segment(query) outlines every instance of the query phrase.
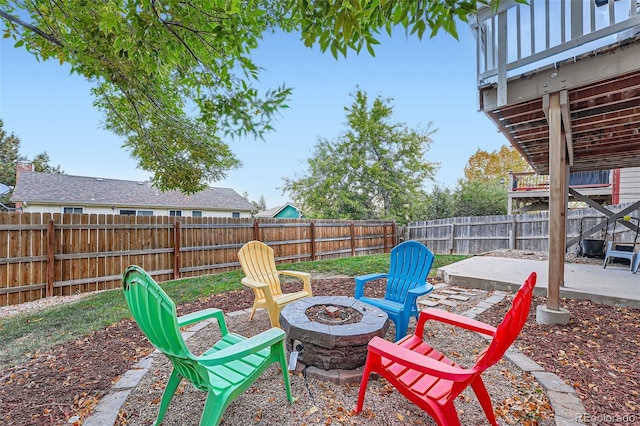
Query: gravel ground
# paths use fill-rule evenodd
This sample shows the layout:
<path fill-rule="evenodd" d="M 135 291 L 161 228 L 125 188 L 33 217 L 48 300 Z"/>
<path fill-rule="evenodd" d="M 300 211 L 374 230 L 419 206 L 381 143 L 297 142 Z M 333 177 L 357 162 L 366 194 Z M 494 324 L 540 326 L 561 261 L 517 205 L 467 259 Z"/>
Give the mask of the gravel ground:
<path fill-rule="evenodd" d="M 39 299 L 34 301 L 26 302 L 15 305 L 4 306 L 0 307 L 0 318 L 7 318 L 25 312 L 29 312 L 68 303 L 74 302 L 98 292 L 88 292 L 86 293 L 79 293 L 67 296 L 58 296 Z"/>
<path fill-rule="evenodd" d="M 500 249 L 502 250 L 496 250 L 482 254 L 482 255 L 508 258 L 527 259 L 531 260 L 548 261 L 548 253 L 536 251 L 524 250 Z M 603 259 L 599 258 L 581 257 L 577 256 L 572 252 L 565 254 L 565 262 L 569 263 L 590 264 L 602 266 L 603 264 Z"/>
<path fill-rule="evenodd" d="M 292 392 L 296 400 L 291 406 L 286 400 L 280 369 L 274 364 L 247 391 L 232 402 L 225 412 L 221 425 L 294 425 L 329 424 L 350 425 L 435 424 L 431 418 L 397 392 L 383 379 L 373 379 L 369 381 L 363 412 L 355 416 L 353 412 L 360 384 L 339 385 L 306 377 L 303 371 L 290 374 Z M 538 383 L 507 360 L 503 360 L 483 375 L 495 408 L 499 413 L 498 421 L 501 425 L 530 423 L 544 425 L 554 424 L 548 403 Z M 149 372 L 131 393 L 121 410 L 118 425 L 140 426 L 152 424 L 157 415 L 159 401 L 172 367 L 165 357 L 158 356 Z M 486 346 L 486 342 L 478 335 L 436 323 L 429 323 L 425 338 L 438 343 L 437 347 L 461 365 L 471 366 L 480 350 Z M 169 408 L 163 425 L 198 424 L 206 395 L 184 381 Z M 472 391 L 468 388 L 455 402 L 463 425 L 486 425 L 486 419 Z M 269 326 L 267 314 L 260 310 L 252 322 L 247 315 L 228 317 L 228 330 L 247 336 L 253 335 Z M 216 325 L 210 325 L 193 336 L 187 343 L 194 353 L 200 353 L 209 347 L 219 336 Z M 451 310 L 461 312 L 474 306 L 490 294 L 479 291 L 477 296 Z M 392 340 L 396 333 L 392 324 L 386 338 Z M 412 320 L 411 329 L 416 325 Z"/>

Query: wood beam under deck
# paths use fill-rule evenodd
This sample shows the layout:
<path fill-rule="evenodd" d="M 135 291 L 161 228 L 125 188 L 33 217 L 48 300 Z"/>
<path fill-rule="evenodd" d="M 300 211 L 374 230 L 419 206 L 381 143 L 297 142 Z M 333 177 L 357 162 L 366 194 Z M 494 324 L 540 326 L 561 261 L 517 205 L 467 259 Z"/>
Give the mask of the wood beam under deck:
<path fill-rule="evenodd" d="M 570 143 L 569 153 L 573 153 L 573 163 L 570 171 L 583 171 L 635 167 L 640 163 L 640 63 L 638 59 L 639 71 L 612 79 L 585 87 L 576 88 L 567 90 L 566 107 L 563 117 L 563 124 Z M 548 147 L 549 130 L 542 103 L 543 93 L 540 98 L 527 101 L 523 103 L 485 112 L 508 139 L 529 162 L 538 173 L 547 175 L 549 166 Z"/>
<path fill-rule="evenodd" d="M 607 215 L 608 221 L 602 222 L 583 232 L 581 236 L 586 236 L 591 235 L 596 232 L 607 228 L 609 223 L 613 222 L 640 208 L 640 201 L 637 201 L 619 212 L 615 213 L 598 204 L 594 201 L 588 198 L 583 196 L 576 191 L 570 188 L 569 191 L 575 198 L 585 202 L 595 209 Z M 638 228 L 635 224 L 626 221 L 622 221 L 621 224 L 629 229 L 637 232 Z M 567 241 L 566 246 L 570 246 L 579 243 L 580 235 Z M 578 197 L 585 197 L 583 199 Z"/>
<path fill-rule="evenodd" d="M 562 90 L 560 93 L 560 103 L 562 123 L 565 134 L 566 147 L 567 153 L 567 157 L 568 165 L 572 166 L 574 162 L 573 160 L 574 156 L 573 153 L 572 128 L 570 115 L 569 110 L 568 96 L 566 90 Z"/>
<path fill-rule="evenodd" d="M 549 131 L 542 104 L 543 95 L 557 92 L 566 93 L 561 101 L 563 125 L 568 143 L 568 154 L 572 172 L 632 167 L 640 165 L 640 59 L 640 35 L 633 39 L 615 44 L 587 54 L 509 79 L 507 104 L 499 107 L 497 101 L 497 85 L 480 86 L 480 106 L 512 144 L 529 162 L 535 171 L 541 174 L 548 174 L 549 160 Z"/>

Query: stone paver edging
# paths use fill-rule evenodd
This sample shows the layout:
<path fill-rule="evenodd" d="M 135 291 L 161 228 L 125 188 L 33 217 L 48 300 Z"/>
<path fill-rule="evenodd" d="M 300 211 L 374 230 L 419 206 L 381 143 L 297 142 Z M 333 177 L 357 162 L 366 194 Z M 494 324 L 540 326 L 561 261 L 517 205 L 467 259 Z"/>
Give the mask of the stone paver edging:
<path fill-rule="evenodd" d="M 518 350 L 512 347 L 505 352 L 505 357 L 515 364 L 521 370 L 532 374 L 544 389 L 554 411 L 556 426 L 573 426 L 585 424 L 578 420 L 586 411 L 575 391 L 555 374 L 545 371 L 544 368 Z M 138 362 L 115 383 L 110 392 L 101 399 L 91 415 L 84 420 L 83 426 L 112 426 L 115 422 L 122 406 L 125 402 L 129 394 L 138 384 L 142 378 L 148 371 L 154 359 L 160 352 L 156 350 Z M 492 295 L 474 307 L 461 314 L 473 318 L 506 298 L 507 293 L 503 291 L 494 291 Z M 215 321 L 211 319 L 195 324 L 182 333 L 183 339 L 186 340 Z M 250 308 L 225 314 L 228 318 L 250 313 Z M 439 302 L 451 298 L 455 299 L 455 294 L 447 294 L 444 299 L 440 299 Z M 72 417 L 68 422 L 72 423 L 80 419 Z M 484 338 L 489 340 L 490 337 L 477 333 Z"/>

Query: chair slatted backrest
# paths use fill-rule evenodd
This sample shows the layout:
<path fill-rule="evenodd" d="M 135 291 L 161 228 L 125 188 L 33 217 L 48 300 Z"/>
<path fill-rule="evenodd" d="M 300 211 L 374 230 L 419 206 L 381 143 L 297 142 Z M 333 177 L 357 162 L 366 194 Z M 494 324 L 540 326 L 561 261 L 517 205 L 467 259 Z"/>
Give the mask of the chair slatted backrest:
<path fill-rule="evenodd" d="M 502 321 L 497 327 L 496 332 L 489 346 L 479 355 L 475 366 L 482 371 L 490 367 L 500 360 L 509 347 L 512 345 L 524 326 L 529 315 L 533 292 L 537 278 L 537 274 L 533 271 L 518 291 L 513 300 L 512 305 Z"/>
<path fill-rule="evenodd" d="M 435 257 L 428 248 L 422 244 L 416 241 L 406 241 L 393 248 L 390 255 L 390 266 L 389 273 L 387 277 L 387 286 L 385 295 L 385 299 L 390 301 L 402 303 L 408 291 L 426 283 L 427 277 Z"/>
<path fill-rule="evenodd" d="M 256 241 L 250 241 L 242 247 L 238 253 L 238 257 L 244 274 L 249 278 L 269 285 L 273 295 L 278 295 L 282 294 L 280 282 L 275 263 L 275 259 L 273 249 L 262 242 Z M 261 293 L 260 297 L 265 297 Z"/>
<path fill-rule="evenodd" d="M 190 354 L 181 335 L 177 322 L 177 317 L 175 304 L 151 277 L 143 270 L 136 266 L 129 266 L 123 277 L 123 286 L 125 298 L 131 312 L 137 324 L 152 344 L 159 350 L 169 356 L 181 358 L 189 358 Z"/>

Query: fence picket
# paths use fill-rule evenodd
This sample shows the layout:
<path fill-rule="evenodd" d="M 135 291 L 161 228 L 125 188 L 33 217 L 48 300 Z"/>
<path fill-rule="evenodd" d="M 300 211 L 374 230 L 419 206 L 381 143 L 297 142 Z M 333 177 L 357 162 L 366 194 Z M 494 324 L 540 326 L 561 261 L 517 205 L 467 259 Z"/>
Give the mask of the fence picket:
<path fill-rule="evenodd" d="M 548 212 L 533 214 L 522 214 L 510 216 L 491 216 L 452 218 L 414 222 L 407 225 L 406 238 L 421 241 L 435 253 L 470 254 L 478 254 L 494 250 L 511 248 L 521 250 L 548 251 L 549 223 Z M 608 220 L 604 214 L 592 208 L 568 210 L 566 230 L 567 240 L 580 236 L 581 232 Z M 633 241 L 635 233 L 621 226 L 616 227 L 616 236 L 612 235 L 613 225 L 609 224 L 607 233 L 601 232 L 589 238 L 605 239 L 605 237 L 619 241 Z M 608 207 L 611 211 L 617 212 L 627 208 L 632 202 Z M 566 248 L 568 252 L 577 251 L 578 244 Z M 636 218 L 640 213 L 640 208 L 634 212 Z"/>
<path fill-rule="evenodd" d="M 96 215 L 5 212 L 0 214 L 0 306 L 35 300 L 47 296 L 47 282 L 52 296 L 72 294 L 78 292 L 120 288 L 120 273 L 128 266 L 135 263 L 145 268 L 159 281 L 214 273 L 238 269 L 237 251 L 257 234 L 267 244 L 274 248 L 278 263 L 283 263 L 350 256 L 354 245 L 356 255 L 385 252 L 387 241 L 395 241 L 395 235 L 388 235 L 396 229 L 392 222 L 355 221 L 353 238 L 350 232 L 351 222 L 337 220 L 216 218 L 168 217 Z"/>
<path fill-rule="evenodd" d="M 23 255 L 21 242 L 22 228 L 15 233 L 11 233 L 10 242 L 12 248 L 10 251 L 10 256 L 22 259 Z M 21 279 L 20 274 L 22 260 L 10 266 L 10 282 L 9 287 L 18 287 L 21 285 L 20 280 Z M 22 298 L 26 296 L 24 293 L 10 294 L 10 303 L 14 304 L 23 302 Z M 17 225 L 21 225 L 21 215 L 14 212 L 11 219 L 10 223 Z"/>

